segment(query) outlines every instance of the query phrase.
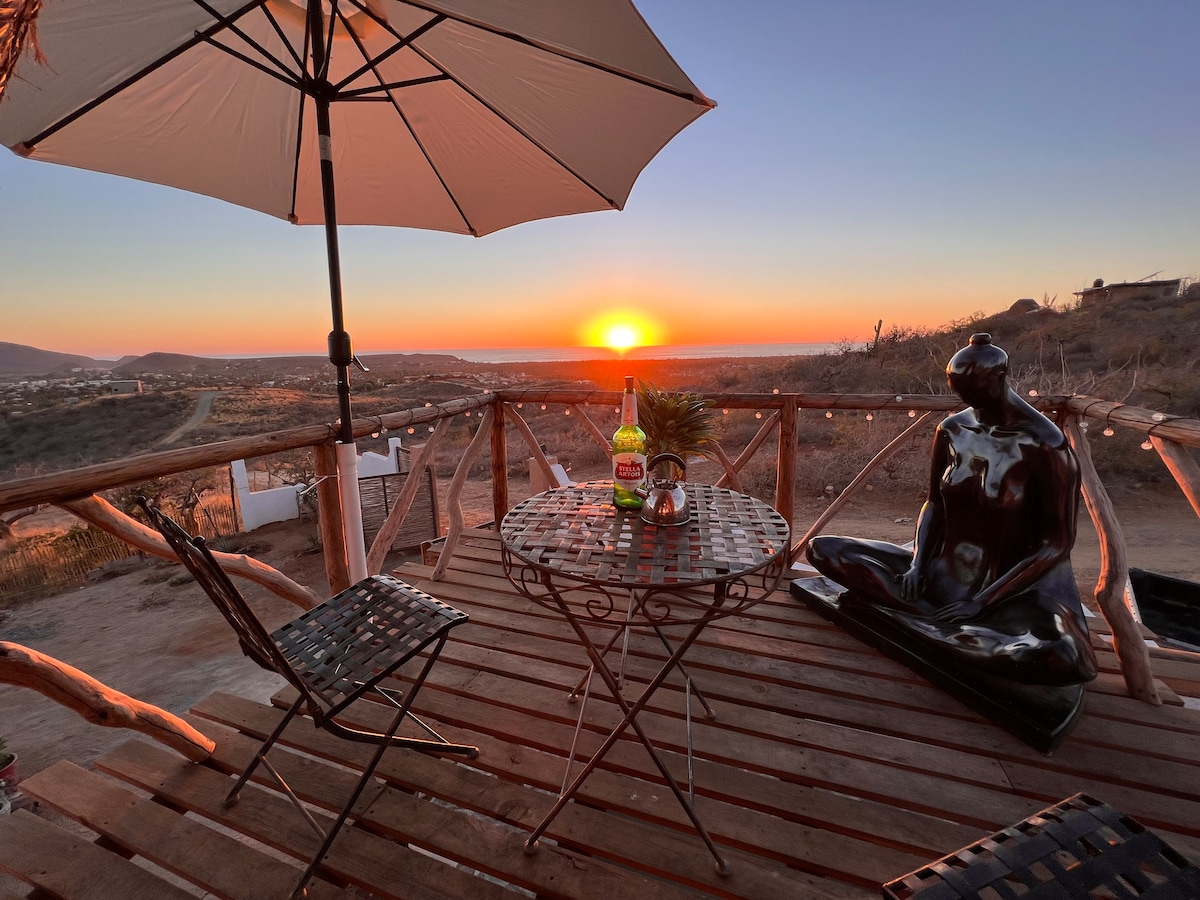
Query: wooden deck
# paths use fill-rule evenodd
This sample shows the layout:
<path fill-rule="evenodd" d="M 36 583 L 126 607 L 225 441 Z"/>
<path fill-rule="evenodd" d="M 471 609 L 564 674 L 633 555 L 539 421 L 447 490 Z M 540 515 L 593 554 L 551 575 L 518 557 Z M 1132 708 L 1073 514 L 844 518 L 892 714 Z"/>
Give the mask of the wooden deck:
<path fill-rule="evenodd" d="M 1088 692 L 1086 715 L 1054 756 L 1042 756 L 895 664 L 824 622 L 781 590 L 743 616 L 712 626 L 687 656 L 688 667 L 719 713 L 716 721 L 694 720 L 698 812 L 729 858 L 733 875 L 722 878 L 638 743 L 623 739 L 554 824 L 536 856 L 522 853 L 523 836 L 549 808 L 560 783 L 577 709 L 565 697 L 582 670 L 582 653 L 562 620 L 516 595 L 500 571 L 496 536 L 472 531 L 460 543 L 445 581 L 423 583 L 431 569 L 410 565 L 399 574 L 472 615 L 453 636 L 416 704 L 450 738 L 478 744 L 481 756 L 469 763 L 393 750 L 379 770 L 388 783 L 365 795 L 357 826 L 344 830 L 309 896 L 455 897 L 667 898 L 700 895 L 728 897 L 877 897 L 879 884 L 1082 790 L 1139 819 L 1200 863 L 1200 710 L 1184 708 L 1176 693 L 1200 696 L 1200 663 L 1160 655 L 1153 660 L 1169 704 L 1156 708 L 1126 698 L 1113 654 L 1096 631 L 1103 673 Z M 221 808 L 229 778 L 282 713 L 275 707 L 216 693 L 193 708 L 190 719 L 219 743 L 213 760 L 201 766 L 137 738 L 101 758 L 92 772 L 63 761 L 25 780 L 24 792 L 89 830 L 70 831 L 26 811 L 0 818 L 0 867 L 45 892 L 35 896 L 161 898 L 205 895 L 256 900 L 286 895 L 315 837 L 285 799 L 271 791 L 250 788 L 235 808 Z M 298 792 L 318 808 L 337 808 L 353 775 L 335 762 L 364 751 L 298 724 L 284 738 L 291 750 L 277 764 Z M 640 719 L 682 781 L 686 778 L 682 685 L 673 677 Z M 617 717 L 599 688 L 590 703 L 583 751 L 590 752 Z M 635 681 L 655 669 L 662 645 L 635 634 L 626 670 Z"/>

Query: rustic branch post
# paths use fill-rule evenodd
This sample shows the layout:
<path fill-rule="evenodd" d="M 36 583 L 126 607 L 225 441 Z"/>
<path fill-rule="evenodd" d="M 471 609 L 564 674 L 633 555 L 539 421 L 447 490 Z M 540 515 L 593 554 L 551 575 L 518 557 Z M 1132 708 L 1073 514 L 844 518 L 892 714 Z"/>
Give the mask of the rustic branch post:
<path fill-rule="evenodd" d="M 1114 646 L 1130 696 L 1153 705 L 1162 705 L 1151 669 L 1148 651 L 1139 627 L 1130 609 L 1123 600 L 1128 576 L 1128 570 L 1123 533 L 1107 493 L 1093 463 L 1086 435 L 1080 427 L 1078 415 L 1069 415 L 1066 420 L 1066 432 L 1079 462 L 1084 501 L 1100 539 L 1101 571 L 1095 591 L 1096 600 L 1112 632 Z"/>
<path fill-rule="evenodd" d="M 510 408 L 509 412 L 512 417 L 512 421 L 528 446 L 532 457 L 541 471 L 547 484 L 552 485 L 557 484 L 557 479 L 531 428 L 520 413 Z"/>
<path fill-rule="evenodd" d="M 112 534 L 131 546 L 150 554 L 178 563 L 178 557 L 158 532 L 127 516 L 103 499 L 94 496 L 57 504 L 85 521 Z M 308 588 L 292 580 L 277 570 L 254 558 L 241 554 L 232 554 L 213 550 L 213 556 L 227 573 L 245 578 L 263 586 L 272 592 L 306 610 L 318 605 L 324 599 Z"/>
<path fill-rule="evenodd" d="M 0 642 L 0 682 L 33 689 L 57 703 L 73 710 L 87 720 L 101 726 L 125 728 L 140 732 L 176 750 L 192 761 L 199 762 L 208 759 L 215 748 L 215 743 L 186 722 L 171 713 L 128 696 L 107 686 L 83 672 L 56 659 L 15 643 Z"/>
<path fill-rule="evenodd" d="M 794 395 L 789 394 L 782 397 L 777 455 L 777 478 L 774 507 L 791 526 L 794 512 L 799 425 L 798 406 Z"/>
<path fill-rule="evenodd" d="M 1195 512 L 1200 516 L 1200 467 L 1184 447 L 1172 441 L 1165 440 L 1151 433 L 1148 438 L 1174 478 Z"/>
<path fill-rule="evenodd" d="M 384 560 L 406 517 L 425 478 L 425 474 L 443 437 L 448 430 L 451 420 L 448 416 L 440 420 L 429 440 L 420 449 L 404 482 L 400 494 L 375 538 L 367 556 L 367 574 L 377 574 L 381 571 Z M 435 489 L 433 518 L 438 518 Z"/>
<path fill-rule="evenodd" d="M 759 448 L 781 418 L 780 414 L 777 410 L 768 417 L 746 447 L 729 468 L 738 473 Z M 726 486 L 729 480 L 728 472 L 718 479 L 715 486 L 722 487 Z"/>
<path fill-rule="evenodd" d="M 718 483 L 724 482 L 731 490 L 742 492 L 742 488 L 738 474 L 733 462 L 728 456 L 721 444 L 717 440 L 708 442 L 708 447 L 724 469 L 724 473 Z"/>
<path fill-rule="evenodd" d="M 569 408 L 577 414 L 588 432 L 595 442 L 603 449 L 607 456 L 611 459 L 612 453 L 611 438 L 605 436 L 583 407 L 578 404 L 571 404 Z"/>
<path fill-rule="evenodd" d="M 340 503 L 340 494 L 337 477 L 338 469 L 335 449 L 331 441 L 313 446 L 315 472 L 317 479 L 318 519 L 330 594 L 335 595 L 350 586 Z"/>
<path fill-rule="evenodd" d="M 793 561 L 802 553 L 810 542 L 851 498 L 874 471 L 896 452 L 902 445 L 933 414 L 927 411 L 877 453 L 862 470 L 818 517 L 801 540 L 792 547 L 791 557 Z"/>
<path fill-rule="evenodd" d="M 508 450 L 505 429 L 505 404 L 496 400 L 490 408 L 493 413 L 491 432 L 492 485 L 493 519 L 497 527 L 509 509 L 508 470 Z"/>
<path fill-rule="evenodd" d="M 460 460 L 448 490 L 449 516 L 449 526 L 446 539 L 434 570 L 430 577 L 434 581 L 439 581 L 444 575 L 455 547 L 464 527 L 464 519 L 461 501 L 461 493 L 471 466 L 490 434 L 493 417 L 493 411 L 490 406 L 483 414 L 483 418 L 474 436 Z"/>

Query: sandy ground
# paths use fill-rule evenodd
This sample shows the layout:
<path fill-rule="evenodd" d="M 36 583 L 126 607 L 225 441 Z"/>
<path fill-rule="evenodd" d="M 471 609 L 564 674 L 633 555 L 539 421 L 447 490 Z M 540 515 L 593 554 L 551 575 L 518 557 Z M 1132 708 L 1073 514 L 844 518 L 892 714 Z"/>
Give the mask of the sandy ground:
<path fill-rule="evenodd" d="M 185 578 L 179 566 L 155 559 L 135 571 L 50 598 L 33 601 L 0 612 L 0 640 L 16 642 L 67 662 L 119 691 L 179 714 L 213 691 L 226 690 L 265 700 L 283 683 L 278 677 L 264 673 L 240 654 L 231 631 L 199 587 Z M 0 732 L 20 758 L 21 775 L 28 775 L 63 759 L 85 766 L 130 736 L 124 731 L 96 726 L 29 689 L 0 684 Z M 1131 566 L 1200 581 L 1200 522 L 1180 495 L 1131 495 L 1114 499 L 1123 524 Z M 324 595 L 327 586 L 321 554 L 313 551 L 315 524 L 296 522 L 265 526 L 245 536 L 245 550 Z M 836 517 L 824 531 L 903 542 L 911 538 L 917 503 L 871 493 Z M 1073 559 L 1083 596 L 1090 601 L 1099 570 L 1099 546 L 1087 515 L 1083 510 Z M 296 616 L 297 608 L 254 585 L 242 583 L 247 597 L 269 628 Z M 469 525 L 490 519 L 490 494 L 487 485 L 472 485 L 467 501 Z M 802 500 L 796 518 L 796 535 L 801 535 L 824 507 L 820 500 Z M 414 556 L 394 553 L 385 571 Z M 519 500 L 521 485 L 514 481 L 512 501 Z M 0 878 L 0 900 L 8 896 Z"/>

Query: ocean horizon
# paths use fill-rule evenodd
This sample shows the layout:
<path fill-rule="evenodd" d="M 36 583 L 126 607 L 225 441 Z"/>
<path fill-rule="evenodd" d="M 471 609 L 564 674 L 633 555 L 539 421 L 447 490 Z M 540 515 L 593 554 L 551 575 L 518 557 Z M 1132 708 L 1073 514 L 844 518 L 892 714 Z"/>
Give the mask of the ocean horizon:
<path fill-rule="evenodd" d="M 867 342 L 830 342 L 715 344 L 693 345 L 664 345 L 637 347 L 621 353 L 605 347 L 474 348 L 394 349 L 359 350 L 358 355 L 365 358 L 373 356 L 398 354 L 413 355 L 421 354 L 453 356 L 468 362 L 486 364 L 528 362 L 569 362 L 630 359 L 643 360 L 666 359 L 746 358 L 782 357 L 815 355 L 849 346 L 856 348 L 865 347 Z M 223 359 L 261 359 L 294 357 L 325 356 L 320 352 L 297 351 L 260 354 L 245 353 L 227 354 L 201 354 L 204 358 Z"/>
<path fill-rule="evenodd" d="M 603 347 L 486 348 L 385 351 L 365 351 L 361 354 L 366 357 L 378 352 L 447 354 L 470 362 L 483 363 L 549 362 L 626 359 L 692 359 L 715 358 L 756 358 L 782 356 L 816 355 L 843 346 L 842 342 L 804 343 L 674 345 L 636 347 L 622 353 Z"/>

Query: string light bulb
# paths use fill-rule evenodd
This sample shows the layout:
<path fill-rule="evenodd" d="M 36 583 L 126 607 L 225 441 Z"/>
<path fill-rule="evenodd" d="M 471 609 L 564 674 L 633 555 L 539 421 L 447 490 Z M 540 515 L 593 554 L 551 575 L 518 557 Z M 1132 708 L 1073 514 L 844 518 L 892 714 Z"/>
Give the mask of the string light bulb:
<path fill-rule="evenodd" d="M 407 429 L 407 433 L 411 435 L 415 433 L 415 429 L 414 427 L 410 427 Z"/>
<path fill-rule="evenodd" d="M 1111 437 L 1116 433 L 1110 424 L 1103 430 L 1102 434 L 1107 437 Z"/>
<path fill-rule="evenodd" d="M 1028 396 L 1033 397 L 1037 397 L 1039 392 L 1035 389 L 1030 389 L 1028 392 Z"/>
<path fill-rule="evenodd" d="M 1166 415 L 1160 412 L 1156 412 L 1152 414 L 1152 419 L 1156 422 L 1162 422 L 1166 420 Z"/>
<path fill-rule="evenodd" d="M 830 409 L 825 412 L 825 417 L 830 420 L 833 416 L 833 413 Z"/>
<path fill-rule="evenodd" d="M 779 388 L 774 388 L 772 391 L 773 394 L 777 395 L 781 392 Z"/>
<path fill-rule="evenodd" d="M 1153 443 L 1148 436 L 1145 441 L 1141 443 L 1141 449 L 1146 450 L 1153 450 Z"/>
<path fill-rule="evenodd" d="M 907 414 L 909 418 L 915 418 L 916 414 L 916 410 L 910 409 Z"/>
<path fill-rule="evenodd" d="M 867 421 L 873 421 L 874 417 L 873 412 L 868 412 L 865 417 Z"/>
<path fill-rule="evenodd" d="M 758 410 L 755 414 L 755 418 L 757 419 L 761 419 L 762 417 L 762 412 Z"/>
<path fill-rule="evenodd" d="M 728 415 L 729 413 L 729 409 L 727 408 L 723 408 L 722 410 L 722 414 L 724 415 Z"/>

